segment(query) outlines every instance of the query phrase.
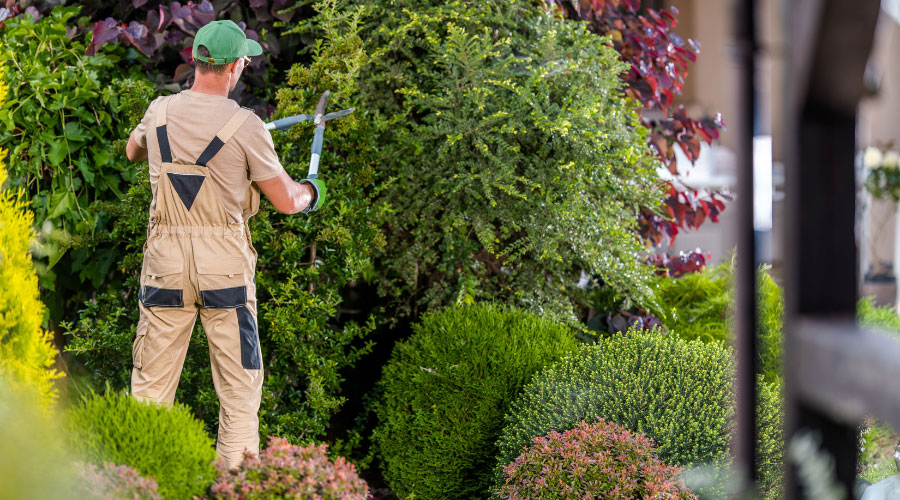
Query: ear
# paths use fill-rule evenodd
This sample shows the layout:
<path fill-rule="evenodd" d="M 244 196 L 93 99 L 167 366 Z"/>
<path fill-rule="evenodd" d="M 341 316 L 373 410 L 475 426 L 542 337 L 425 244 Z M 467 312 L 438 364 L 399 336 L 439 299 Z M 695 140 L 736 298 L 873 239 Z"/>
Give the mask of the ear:
<path fill-rule="evenodd" d="M 233 62 L 228 64 L 229 67 L 228 72 L 232 74 L 236 74 L 237 72 L 237 67 L 239 60 L 237 60 Z"/>

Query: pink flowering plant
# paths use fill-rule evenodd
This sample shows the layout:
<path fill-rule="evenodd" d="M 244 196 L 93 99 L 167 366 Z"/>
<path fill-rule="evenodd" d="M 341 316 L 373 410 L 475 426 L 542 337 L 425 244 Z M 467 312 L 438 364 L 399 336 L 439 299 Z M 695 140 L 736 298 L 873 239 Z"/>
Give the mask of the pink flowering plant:
<path fill-rule="evenodd" d="M 218 465 L 220 474 L 206 498 L 219 499 L 239 499 L 248 500 L 277 498 L 286 499 L 349 500 L 371 498 L 367 483 L 358 476 L 355 466 L 341 457 L 332 461 L 328 456 L 326 444 L 302 446 L 291 445 L 286 439 L 270 436 L 268 446 L 257 456 L 245 451 L 245 458 L 240 468 L 229 470 L 221 460 Z"/>
<path fill-rule="evenodd" d="M 600 418 L 593 424 L 580 421 L 574 429 L 560 433 L 554 430 L 547 435 L 534 438 L 532 442 L 514 462 L 503 467 L 505 481 L 496 492 L 503 499 L 589 499 L 630 500 L 634 499 L 657 500 L 684 500 L 697 498 L 691 491 L 684 487 L 676 477 L 681 469 L 663 463 L 656 455 L 650 440 L 642 433 L 633 433 L 613 422 Z"/>
<path fill-rule="evenodd" d="M 155 479 L 144 477 L 135 469 L 124 465 L 117 465 L 105 461 L 102 467 L 89 463 L 79 463 L 79 467 L 81 481 L 78 486 L 78 491 L 74 498 L 89 498 L 99 500 L 118 500 L 123 499 L 146 500 L 162 500 Z"/>

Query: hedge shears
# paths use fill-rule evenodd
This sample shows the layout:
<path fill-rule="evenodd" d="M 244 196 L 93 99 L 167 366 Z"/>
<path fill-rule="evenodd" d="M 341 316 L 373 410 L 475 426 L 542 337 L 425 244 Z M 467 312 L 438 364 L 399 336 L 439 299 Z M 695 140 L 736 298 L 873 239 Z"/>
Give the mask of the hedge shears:
<path fill-rule="evenodd" d="M 318 179 L 318 169 L 325 130 L 327 122 L 334 119 L 346 116 L 355 111 L 355 107 L 327 114 L 324 113 L 330 91 L 326 90 L 321 97 L 318 103 L 314 115 L 302 114 L 279 119 L 265 124 L 267 130 L 284 130 L 296 124 L 312 119 L 316 127 L 314 134 L 310 161 L 307 179 Z"/>

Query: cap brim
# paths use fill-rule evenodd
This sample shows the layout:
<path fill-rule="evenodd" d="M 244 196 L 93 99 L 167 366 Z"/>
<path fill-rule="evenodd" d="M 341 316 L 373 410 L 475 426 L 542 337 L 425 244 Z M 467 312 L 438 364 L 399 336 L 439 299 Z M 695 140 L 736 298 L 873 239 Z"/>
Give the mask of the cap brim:
<path fill-rule="evenodd" d="M 262 54 L 263 50 L 260 44 L 254 40 L 248 38 L 246 41 L 246 54 L 244 55 L 251 56 L 257 56 Z"/>

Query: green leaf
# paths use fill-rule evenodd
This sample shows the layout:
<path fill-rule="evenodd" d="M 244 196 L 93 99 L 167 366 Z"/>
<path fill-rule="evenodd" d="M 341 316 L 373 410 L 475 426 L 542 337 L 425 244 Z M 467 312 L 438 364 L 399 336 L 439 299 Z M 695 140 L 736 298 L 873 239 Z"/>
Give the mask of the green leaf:
<path fill-rule="evenodd" d="M 66 191 L 56 191 L 51 197 L 50 202 L 51 210 L 47 217 L 49 219 L 56 219 L 74 207 L 74 193 Z"/>
<path fill-rule="evenodd" d="M 79 170 L 83 176 L 85 180 L 89 185 L 93 185 L 95 175 L 90 166 L 86 158 L 83 157 L 77 162 Z"/>
<path fill-rule="evenodd" d="M 76 122 L 71 121 L 66 124 L 64 129 L 67 140 L 81 142 L 86 140 L 91 136 Z"/>
<path fill-rule="evenodd" d="M 91 151 L 93 156 L 94 166 L 97 167 L 101 167 L 107 165 L 110 159 L 109 149 L 102 147 L 91 147 Z M 94 181 L 89 180 L 90 184 Z"/>
<path fill-rule="evenodd" d="M 48 159 L 53 166 L 58 166 L 68 154 L 68 145 L 62 140 L 57 139 L 55 140 L 49 140 L 50 150 L 48 155 Z"/>

